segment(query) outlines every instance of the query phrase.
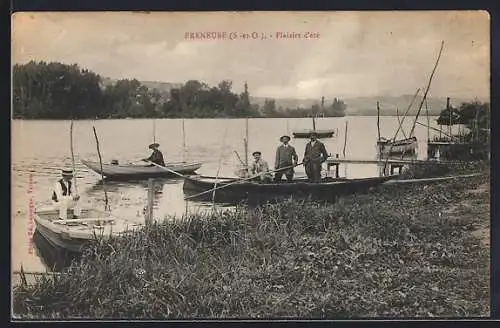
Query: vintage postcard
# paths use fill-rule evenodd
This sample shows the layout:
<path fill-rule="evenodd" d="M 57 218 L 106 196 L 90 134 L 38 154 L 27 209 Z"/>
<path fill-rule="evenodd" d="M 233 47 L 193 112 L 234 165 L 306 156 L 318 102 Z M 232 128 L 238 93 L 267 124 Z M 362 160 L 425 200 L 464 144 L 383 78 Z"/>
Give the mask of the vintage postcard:
<path fill-rule="evenodd" d="M 11 222 L 12 318 L 25 320 L 70 319 L 270 319 L 457 318 L 490 317 L 490 17 L 486 11 L 345 11 L 341 12 L 17 12 L 12 17 L 12 209 Z"/>

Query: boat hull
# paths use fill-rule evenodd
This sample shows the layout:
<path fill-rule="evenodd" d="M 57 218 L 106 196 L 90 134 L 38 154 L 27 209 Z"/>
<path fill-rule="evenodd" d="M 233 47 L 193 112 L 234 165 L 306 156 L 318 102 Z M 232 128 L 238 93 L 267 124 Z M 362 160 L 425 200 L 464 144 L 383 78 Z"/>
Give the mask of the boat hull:
<path fill-rule="evenodd" d="M 277 183 L 239 182 L 229 185 L 229 182 L 218 182 L 216 187 L 224 187 L 215 191 L 214 201 L 227 203 L 256 202 L 279 200 L 284 198 L 309 199 L 327 201 L 334 201 L 339 196 L 362 192 L 387 181 L 393 178 L 393 176 L 387 176 L 385 177 L 376 177 L 357 179 L 336 179 L 328 178 L 319 183 L 311 183 L 306 180 L 300 180 L 290 183 L 285 182 Z M 211 201 L 214 193 L 208 191 L 215 187 L 215 182 L 201 179 L 185 177 L 183 188 L 185 194 L 196 200 Z M 203 192 L 207 193 L 197 196 L 196 195 Z"/>
<path fill-rule="evenodd" d="M 111 236 L 117 236 L 127 232 L 135 226 L 135 224 L 129 224 L 124 220 L 112 217 L 109 213 L 101 211 L 84 209 L 81 214 L 82 222 L 69 222 L 66 224 L 61 224 L 61 220 L 58 219 L 58 212 L 56 208 L 51 209 L 36 210 L 34 219 L 36 226 L 36 230 L 52 247 L 74 253 L 82 253 L 86 245 L 96 238 L 108 238 Z M 91 221 L 90 217 L 95 217 L 102 220 L 101 225 L 97 225 L 97 221 Z M 85 222 L 86 218 L 90 221 Z"/>
<path fill-rule="evenodd" d="M 377 141 L 377 144 L 379 148 L 381 153 L 388 154 L 400 154 L 404 153 L 409 154 L 415 153 L 417 148 L 417 139 L 415 137 L 401 140 L 397 140 L 393 142 L 385 139 Z"/>
<path fill-rule="evenodd" d="M 296 131 L 292 133 L 295 139 L 296 138 L 302 139 L 306 139 L 310 138 L 312 131 L 308 130 L 304 130 L 306 131 Z M 321 139 L 322 138 L 332 138 L 334 135 L 334 130 L 316 130 L 317 137 Z"/>
<path fill-rule="evenodd" d="M 81 162 L 96 173 L 104 175 L 107 179 L 120 180 L 128 180 L 161 177 L 172 177 L 177 175 L 173 173 L 156 166 L 136 165 L 125 165 L 103 164 L 101 169 L 100 163 L 83 160 Z M 192 174 L 202 166 L 201 162 L 181 162 L 177 163 L 167 163 L 166 168 L 183 175 L 188 174 Z"/>

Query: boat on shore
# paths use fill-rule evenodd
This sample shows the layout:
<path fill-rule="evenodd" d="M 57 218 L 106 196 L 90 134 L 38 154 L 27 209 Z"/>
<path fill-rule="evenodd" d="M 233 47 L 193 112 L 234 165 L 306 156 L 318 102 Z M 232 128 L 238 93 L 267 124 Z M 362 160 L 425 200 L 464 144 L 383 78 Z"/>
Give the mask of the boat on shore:
<path fill-rule="evenodd" d="M 196 177 L 184 177 L 183 192 L 194 200 L 206 201 L 212 199 L 213 194 L 211 190 L 217 187 L 214 198 L 215 202 L 228 203 L 238 203 L 243 201 L 254 202 L 273 200 L 292 197 L 299 199 L 305 199 L 310 198 L 315 200 L 334 201 L 339 196 L 362 192 L 392 179 L 395 175 L 390 176 L 374 177 L 354 179 L 338 178 L 334 179 L 329 177 L 325 178 L 319 183 L 312 183 L 305 179 L 297 179 L 290 183 L 286 182 L 272 183 L 262 183 L 255 181 L 242 181 L 222 179 L 211 179 Z"/>
<path fill-rule="evenodd" d="M 102 170 L 99 162 L 94 162 L 85 160 L 81 160 L 82 163 L 89 168 L 99 174 L 103 175 L 108 179 L 119 180 L 152 178 L 155 177 L 167 177 L 176 176 L 175 174 L 159 167 L 153 166 L 134 164 L 112 164 L 102 163 Z M 196 170 L 200 169 L 202 166 L 202 162 L 171 162 L 166 164 L 165 168 L 183 175 L 188 174 L 194 174 Z"/>
<path fill-rule="evenodd" d="M 68 251 L 74 253 L 82 253 L 86 245 L 97 238 L 108 238 L 111 236 L 117 236 L 127 232 L 132 228 L 137 225 L 115 217 L 108 212 L 92 209 L 82 209 L 81 215 L 77 219 L 73 219 L 72 210 L 68 211 L 72 219 L 62 220 L 59 217 L 59 212 L 57 208 L 53 206 L 48 207 L 36 209 L 34 218 L 36 229 L 45 240 L 54 248 Z"/>
<path fill-rule="evenodd" d="M 398 140 L 393 141 L 382 137 L 377 140 L 377 145 L 381 154 L 386 154 L 390 155 L 397 154 L 414 154 L 416 151 L 418 143 L 416 137 L 414 137 Z"/>

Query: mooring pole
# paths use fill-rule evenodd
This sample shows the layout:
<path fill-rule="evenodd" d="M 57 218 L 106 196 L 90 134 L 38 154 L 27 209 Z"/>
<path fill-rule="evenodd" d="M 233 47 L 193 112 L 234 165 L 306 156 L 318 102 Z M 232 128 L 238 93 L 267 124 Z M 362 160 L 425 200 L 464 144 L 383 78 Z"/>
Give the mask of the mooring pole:
<path fill-rule="evenodd" d="M 151 177 L 148 181 L 147 208 L 145 222 L 146 225 L 150 225 L 152 223 L 153 217 L 153 207 L 154 191 L 153 186 L 154 188 L 154 181 Z"/>

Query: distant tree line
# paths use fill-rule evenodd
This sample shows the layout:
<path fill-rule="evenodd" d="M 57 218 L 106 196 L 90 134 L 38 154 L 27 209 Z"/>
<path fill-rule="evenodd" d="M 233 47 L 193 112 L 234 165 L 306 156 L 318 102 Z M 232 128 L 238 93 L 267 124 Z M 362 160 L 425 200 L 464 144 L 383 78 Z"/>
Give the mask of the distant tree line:
<path fill-rule="evenodd" d="M 331 104 L 325 107 L 317 105 L 307 108 L 286 109 L 276 108 L 275 99 L 266 99 L 264 105 L 251 104 L 247 84 L 244 85 L 244 92 L 237 94 L 232 91 L 232 82 L 224 79 L 216 86 L 210 86 L 205 83 L 194 80 L 188 81 L 178 88 L 173 88 L 168 92 L 156 89 L 150 89 L 135 79 L 121 79 L 112 84 L 104 85 L 102 77 L 91 71 L 80 68 L 77 64 L 69 65 L 56 62 L 36 62 L 32 61 L 26 64 L 16 64 L 13 68 L 13 118 L 48 119 L 64 119 L 125 118 L 159 118 L 163 117 L 174 118 L 250 117 L 305 117 L 314 115 L 329 116 L 345 116 L 346 105 L 342 100 L 335 98 Z"/>

